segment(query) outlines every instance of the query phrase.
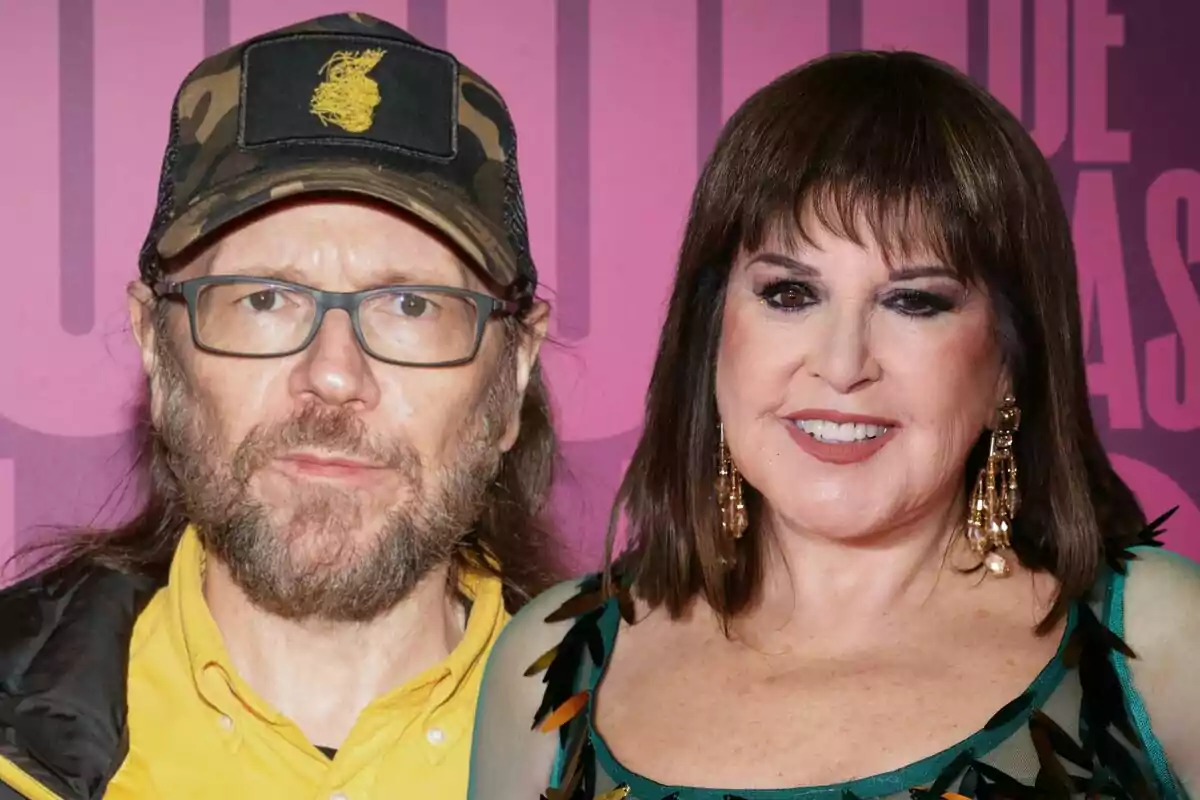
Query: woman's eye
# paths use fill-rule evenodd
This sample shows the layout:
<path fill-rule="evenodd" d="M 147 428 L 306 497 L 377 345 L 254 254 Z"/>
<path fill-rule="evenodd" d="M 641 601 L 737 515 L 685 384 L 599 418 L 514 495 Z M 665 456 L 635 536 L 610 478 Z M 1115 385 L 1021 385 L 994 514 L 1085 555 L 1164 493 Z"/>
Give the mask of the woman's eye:
<path fill-rule="evenodd" d="M 915 317 L 931 317 L 952 310 L 955 306 L 954 301 L 939 294 L 925 291 L 913 290 L 903 290 L 891 294 L 885 301 L 886 306 L 908 316 Z"/>
<path fill-rule="evenodd" d="M 783 310 L 798 310 L 811 304 L 815 299 L 815 293 L 809 285 L 800 282 L 790 281 L 777 281 L 766 286 L 759 290 L 758 295 L 769 306 Z"/>

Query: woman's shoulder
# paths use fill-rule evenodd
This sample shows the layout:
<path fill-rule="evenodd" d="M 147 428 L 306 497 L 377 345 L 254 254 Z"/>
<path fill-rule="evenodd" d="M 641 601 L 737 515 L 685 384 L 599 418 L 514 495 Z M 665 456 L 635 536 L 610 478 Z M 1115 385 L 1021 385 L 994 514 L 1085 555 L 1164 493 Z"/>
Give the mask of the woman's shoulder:
<path fill-rule="evenodd" d="M 1191 622 L 1200 602 L 1200 564 L 1185 556 L 1165 549 L 1162 537 L 1168 522 L 1177 512 L 1177 506 L 1146 524 L 1133 540 L 1119 545 L 1109 544 L 1106 555 L 1107 567 L 1092 596 L 1096 601 L 1104 600 L 1104 618 L 1109 628 L 1132 646 L 1139 644 L 1149 647 L 1151 651 L 1178 638 L 1180 626 Z"/>
<path fill-rule="evenodd" d="M 1113 599 L 1116 612 L 1113 622 L 1132 649 L 1140 658 L 1153 656 L 1165 648 L 1169 653 L 1181 646 L 1191 649 L 1200 647 L 1200 564 L 1185 556 L 1156 547 L 1141 547 L 1131 551 Z M 1185 641 L 1183 635 L 1190 631 L 1196 635 L 1191 641 Z"/>
<path fill-rule="evenodd" d="M 572 625 L 573 617 L 559 612 L 569 603 L 603 589 L 602 575 L 598 573 L 588 573 L 561 582 L 543 591 L 523 606 L 506 626 L 501 635 L 513 638 L 541 638 L 557 634 L 560 638 Z M 603 599 L 597 596 L 598 605 Z"/>
<path fill-rule="evenodd" d="M 1162 578 L 1172 581 L 1194 579 L 1200 569 L 1200 564 L 1188 556 L 1157 545 L 1137 547 L 1129 551 L 1129 558 L 1125 561 L 1127 581 L 1137 580 L 1147 582 Z"/>
<path fill-rule="evenodd" d="M 522 674 L 541 658 L 563 641 L 578 623 L 581 616 L 595 615 L 602 611 L 609 599 L 602 573 L 591 573 L 561 582 L 544 591 L 526 604 L 503 628 L 490 662 L 505 665 L 496 669 L 507 672 Z"/>
<path fill-rule="evenodd" d="M 1194 663 L 1200 655 L 1200 565 L 1187 557 L 1154 547 L 1139 547 L 1129 552 L 1111 593 L 1110 623 L 1116 633 L 1124 640 L 1132 657 L 1117 658 L 1119 672 L 1130 696 L 1126 698 L 1143 737 L 1152 745 L 1151 749 L 1194 793 L 1200 789 L 1200 681 L 1194 679 Z"/>
<path fill-rule="evenodd" d="M 562 707 L 573 691 L 578 662 L 573 644 L 579 637 L 579 619 L 589 619 L 607 607 L 606 586 L 599 575 L 587 575 L 557 584 L 532 599 L 505 625 L 485 667 L 473 741 L 470 798 L 537 796 L 544 791 L 559 741 L 543 723 L 560 725 L 580 709 L 579 703 Z"/>

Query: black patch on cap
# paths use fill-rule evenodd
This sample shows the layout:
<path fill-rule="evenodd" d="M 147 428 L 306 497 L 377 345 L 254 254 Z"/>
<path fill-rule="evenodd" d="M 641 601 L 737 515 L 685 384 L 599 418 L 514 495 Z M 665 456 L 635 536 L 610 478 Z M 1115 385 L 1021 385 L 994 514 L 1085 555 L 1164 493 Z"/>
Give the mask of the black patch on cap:
<path fill-rule="evenodd" d="M 239 143 L 244 147 L 289 144 L 346 144 L 382 147 L 439 160 L 453 159 L 457 152 L 458 62 L 449 54 L 395 39 L 331 34 L 302 34 L 252 43 L 243 53 Z"/>

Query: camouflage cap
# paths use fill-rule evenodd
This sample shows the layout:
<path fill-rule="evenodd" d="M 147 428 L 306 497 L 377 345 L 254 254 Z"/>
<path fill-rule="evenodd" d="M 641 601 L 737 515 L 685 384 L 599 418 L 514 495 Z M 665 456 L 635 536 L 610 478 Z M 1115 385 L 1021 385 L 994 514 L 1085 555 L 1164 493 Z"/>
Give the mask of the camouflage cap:
<path fill-rule="evenodd" d="M 400 28 L 360 13 L 322 17 L 250 39 L 203 61 L 187 76 L 175 99 L 156 212 L 139 260 L 142 278 L 149 283 L 161 277 L 163 259 L 173 258 L 232 222 L 275 201 L 308 193 L 348 193 L 388 203 L 412 214 L 443 232 L 517 299 L 532 296 L 537 276 L 529 254 L 524 205 L 516 164 L 516 136 L 511 118 L 499 92 L 450 54 L 425 45 Z"/>

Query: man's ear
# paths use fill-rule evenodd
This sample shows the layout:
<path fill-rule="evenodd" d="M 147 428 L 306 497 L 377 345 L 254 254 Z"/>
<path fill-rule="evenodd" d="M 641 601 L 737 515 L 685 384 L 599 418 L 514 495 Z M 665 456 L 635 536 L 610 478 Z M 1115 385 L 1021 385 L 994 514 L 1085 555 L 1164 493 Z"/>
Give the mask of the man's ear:
<path fill-rule="evenodd" d="M 131 329 L 140 354 L 141 363 L 149 384 L 151 422 L 157 428 L 160 424 L 162 416 L 162 400 L 163 394 L 158 385 L 157 342 L 158 330 L 155 319 L 155 299 L 151 290 L 147 285 L 139 280 L 129 282 L 127 289 L 128 306 Z"/>
<path fill-rule="evenodd" d="M 526 315 L 523 321 L 523 329 L 518 335 L 515 357 L 510 367 L 516 370 L 516 399 L 500 443 L 502 452 L 510 451 L 517 439 L 520 431 L 520 414 L 527 388 L 537 361 L 541 346 L 547 336 L 549 316 L 549 305 L 543 301 L 538 301 Z"/>
<path fill-rule="evenodd" d="M 154 306 L 155 299 L 150 288 L 140 280 L 134 280 L 127 285 L 127 294 L 129 318 L 132 332 L 140 352 L 143 369 L 148 375 L 152 372 L 155 347 Z"/>

